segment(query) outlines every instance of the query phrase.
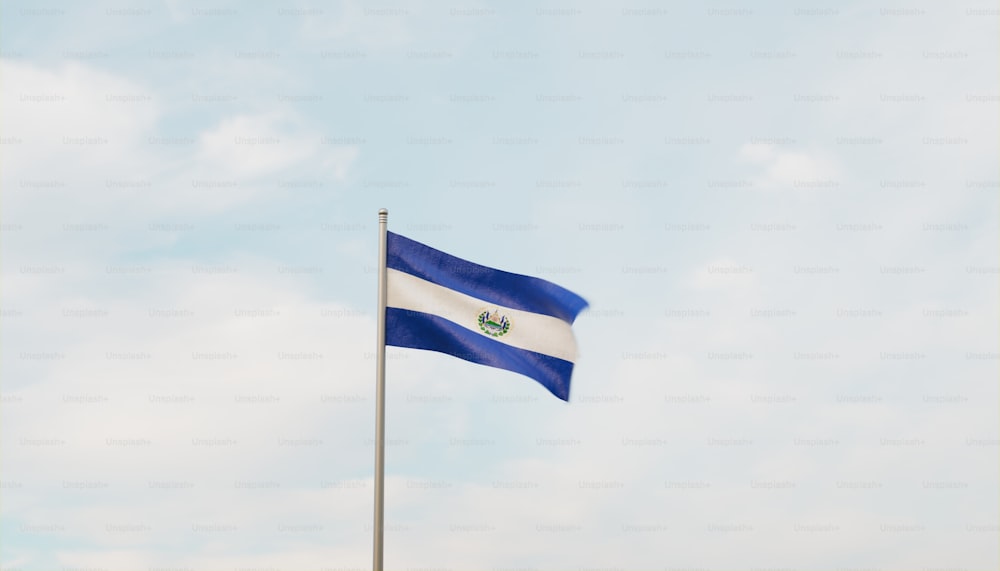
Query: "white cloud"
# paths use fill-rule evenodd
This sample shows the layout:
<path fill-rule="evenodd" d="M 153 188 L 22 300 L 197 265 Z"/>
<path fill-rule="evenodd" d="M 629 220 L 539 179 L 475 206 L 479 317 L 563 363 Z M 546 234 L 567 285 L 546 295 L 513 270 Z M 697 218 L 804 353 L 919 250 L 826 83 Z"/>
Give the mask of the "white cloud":
<path fill-rule="evenodd" d="M 18 142 L 4 146 L 4 179 L 59 176 L 66 171 L 93 174 L 113 166 L 117 171 L 148 167 L 149 155 L 138 151 L 162 114 L 162 106 L 157 96 L 146 87 L 125 78 L 78 63 L 69 62 L 51 69 L 8 59 L 0 59 L 0 73 L 4 78 L 0 101 L 5 110 L 4 136 Z"/>
<path fill-rule="evenodd" d="M 419 3 L 409 3 L 404 6 L 371 6 L 351 0 L 338 3 L 338 10 L 334 13 L 302 19 L 301 35 L 307 41 L 328 46 L 331 40 L 342 42 L 353 49 L 357 47 L 379 50 L 396 48 L 411 42 L 412 32 L 408 24 L 421 10 Z"/>
<path fill-rule="evenodd" d="M 762 188 L 789 188 L 803 183 L 811 185 L 819 182 L 836 181 L 840 173 L 835 161 L 823 153 L 816 151 L 800 151 L 784 150 L 769 144 L 744 144 L 739 151 L 740 158 L 759 167 L 764 172 L 753 178 L 754 184 Z"/>
<path fill-rule="evenodd" d="M 266 175 L 310 160 L 317 162 L 332 172 L 337 179 L 343 179 L 350 165 L 358 155 L 356 147 L 341 147 L 328 151 L 321 148 L 319 133 L 305 134 L 290 132 L 285 127 L 288 120 L 277 113 L 252 116 L 239 116 L 226 119 L 212 129 L 200 134 L 198 157 L 206 169 L 219 176 L 228 177 L 236 176 L 250 178 Z"/>
<path fill-rule="evenodd" d="M 691 287 L 697 290 L 739 290 L 754 286 L 758 280 L 755 268 L 744 262 L 740 262 L 730 257 L 723 257 L 708 262 L 699 267 L 687 278 L 686 283 Z"/>
<path fill-rule="evenodd" d="M 371 319 L 351 307 L 309 300 L 283 280 L 267 276 L 248 262 L 238 274 L 183 277 L 189 265 L 178 264 L 165 274 L 182 277 L 152 279 L 139 298 L 89 299 L 71 289 L 39 292 L 24 289 L 8 301 L 33 317 L 7 329 L 17 340 L 5 347 L 15 359 L 6 365 L 4 417 L 5 482 L 18 482 L 16 489 L 5 490 L 5 520 L 37 525 L 59 522 L 66 536 L 102 547 L 101 552 L 55 547 L 38 552 L 24 545 L 8 551 L 4 556 L 39 559 L 47 551 L 62 561 L 126 570 L 174 556 L 150 544 L 150 537 L 167 532 L 167 546 L 197 561 L 210 534 L 191 532 L 192 524 L 235 523 L 241 531 L 221 535 L 231 546 L 230 553 L 246 552 L 255 544 L 281 545 L 283 538 L 313 536 L 288 533 L 261 522 L 295 525 L 317 522 L 331 529 L 367 514 L 371 487 L 363 478 L 369 474 L 372 400 Z M 279 482 L 277 489 L 240 489 L 238 482 Z M 127 533 L 107 529 L 107 525 L 143 525 L 149 530 Z M 323 481 L 360 482 L 362 487 L 323 487 Z M 79 482 L 97 482 L 112 494 L 78 487 Z M 72 316 L 65 308 L 101 308 L 94 313 Z M 155 482 L 182 483 L 182 489 L 162 489 Z M 62 355 L 55 359 L 24 359 L 42 353 Z M 64 443 L 54 446 L 31 443 L 54 440 Z M 411 366 L 401 380 L 422 369 Z M 316 511 L 324 503 L 332 509 Z"/>
<path fill-rule="evenodd" d="M 329 189 L 344 183 L 360 152 L 356 146 L 323 145 L 320 132 L 303 125 L 294 111 L 287 110 L 218 118 L 196 138 L 164 135 L 160 130 L 172 111 L 158 95 L 135 81 L 78 62 L 50 67 L 0 59 L 0 74 L 5 78 L 0 95 L 5 113 L 3 166 L 0 181 L 5 188 L 3 222 L 20 229 L 10 234 L 18 247 L 6 249 L 7 261 L 18 267 L 22 263 L 92 264 L 96 258 L 81 259 L 81 248 L 108 260 L 123 251 L 168 245 L 177 238 L 174 232 L 143 231 L 160 221 L 196 226 L 197 218 L 283 198 L 288 191 L 279 183 L 321 185 Z"/>

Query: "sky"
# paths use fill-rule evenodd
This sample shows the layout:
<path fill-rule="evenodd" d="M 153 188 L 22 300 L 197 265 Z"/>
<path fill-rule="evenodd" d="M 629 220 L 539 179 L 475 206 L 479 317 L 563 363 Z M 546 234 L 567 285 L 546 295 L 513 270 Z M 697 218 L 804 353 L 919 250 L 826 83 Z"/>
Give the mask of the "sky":
<path fill-rule="evenodd" d="M 408 570 L 981 570 L 1000 565 L 1000 392 L 998 388 L 998 222 L 1000 95 L 997 4 L 988 2 L 451 2 L 10 2 L 0 5 L 0 569 L 14 570 L 358 570 L 370 568 L 372 534 L 377 210 L 386 207 L 390 230 L 479 264 L 553 280 L 591 302 L 573 326 L 580 350 L 568 404 L 528 378 L 424 351 L 388 349 L 385 568 Z"/>

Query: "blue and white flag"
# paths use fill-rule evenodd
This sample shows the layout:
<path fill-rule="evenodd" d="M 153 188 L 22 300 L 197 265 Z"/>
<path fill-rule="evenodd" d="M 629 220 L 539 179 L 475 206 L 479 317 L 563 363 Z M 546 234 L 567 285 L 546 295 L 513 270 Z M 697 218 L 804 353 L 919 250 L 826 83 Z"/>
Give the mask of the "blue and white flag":
<path fill-rule="evenodd" d="M 493 269 L 460 259 L 389 231 L 387 237 L 387 278 L 386 345 L 437 351 L 476 363 L 520 373 L 539 382 L 560 399 L 568 400 L 571 374 L 577 355 L 577 347 L 571 326 L 577 315 L 589 304 L 578 295 L 546 280 Z"/>

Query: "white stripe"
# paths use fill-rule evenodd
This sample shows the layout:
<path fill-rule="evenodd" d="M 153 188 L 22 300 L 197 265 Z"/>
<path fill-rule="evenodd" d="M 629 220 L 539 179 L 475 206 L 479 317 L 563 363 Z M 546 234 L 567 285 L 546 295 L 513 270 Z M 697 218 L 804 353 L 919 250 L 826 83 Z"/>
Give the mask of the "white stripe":
<path fill-rule="evenodd" d="M 387 306 L 421 312 L 439 316 L 480 335 L 485 335 L 478 325 L 478 317 L 481 312 L 499 310 L 511 323 L 509 331 L 501 337 L 490 337 L 501 343 L 574 362 L 577 355 L 576 342 L 569 324 L 555 317 L 496 305 L 388 267 L 387 282 Z"/>

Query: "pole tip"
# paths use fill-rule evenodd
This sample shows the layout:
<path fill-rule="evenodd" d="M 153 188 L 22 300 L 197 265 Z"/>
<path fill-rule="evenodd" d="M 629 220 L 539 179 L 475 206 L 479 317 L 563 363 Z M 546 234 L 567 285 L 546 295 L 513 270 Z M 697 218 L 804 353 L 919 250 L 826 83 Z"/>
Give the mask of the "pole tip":
<path fill-rule="evenodd" d="M 388 210 L 385 208 L 380 208 L 378 212 L 379 216 L 387 216 L 388 214 Z"/>

